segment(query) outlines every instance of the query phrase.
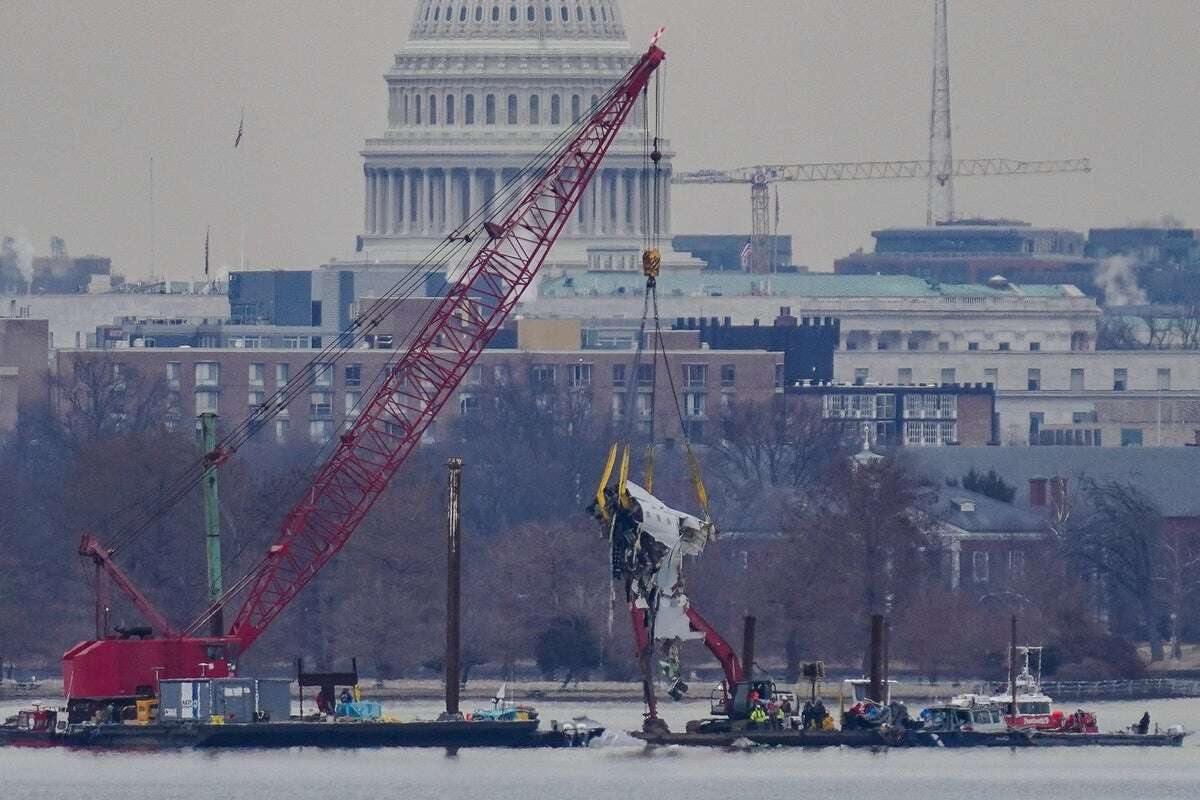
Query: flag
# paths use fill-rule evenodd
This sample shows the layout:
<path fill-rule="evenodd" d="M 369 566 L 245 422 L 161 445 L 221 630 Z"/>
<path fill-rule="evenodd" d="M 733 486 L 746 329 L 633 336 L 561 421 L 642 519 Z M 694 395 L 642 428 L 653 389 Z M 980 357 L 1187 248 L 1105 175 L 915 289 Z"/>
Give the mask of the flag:
<path fill-rule="evenodd" d="M 204 273 L 206 277 L 209 275 L 210 267 L 210 226 L 206 227 L 206 232 L 204 250 Z"/>
<path fill-rule="evenodd" d="M 743 269 L 749 269 L 751 260 L 752 250 L 753 252 L 752 240 L 748 240 L 740 252 L 740 264 Z"/>
<path fill-rule="evenodd" d="M 241 116 L 239 120 L 239 124 L 235 139 L 234 145 L 235 149 L 238 148 L 243 137 L 244 129 L 244 107 Z"/>

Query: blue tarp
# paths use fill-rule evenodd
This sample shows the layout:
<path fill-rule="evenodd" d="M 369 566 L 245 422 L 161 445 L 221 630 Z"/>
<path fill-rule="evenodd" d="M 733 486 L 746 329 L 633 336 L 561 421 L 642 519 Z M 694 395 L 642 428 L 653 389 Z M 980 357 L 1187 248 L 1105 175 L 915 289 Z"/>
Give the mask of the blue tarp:
<path fill-rule="evenodd" d="M 335 716 L 354 719 L 371 720 L 378 720 L 382 715 L 381 704 L 376 701 L 361 701 L 346 703 L 338 703 L 335 708 Z"/>

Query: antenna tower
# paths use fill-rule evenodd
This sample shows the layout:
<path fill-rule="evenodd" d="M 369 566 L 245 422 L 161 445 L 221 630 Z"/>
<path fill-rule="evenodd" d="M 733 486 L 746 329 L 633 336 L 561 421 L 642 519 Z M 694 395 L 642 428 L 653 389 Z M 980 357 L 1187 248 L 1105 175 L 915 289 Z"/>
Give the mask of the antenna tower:
<path fill-rule="evenodd" d="M 933 64 L 929 159 L 931 166 L 928 188 L 927 215 L 927 225 L 954 220 L 953 166 L 947 12 L 948 0 L 934 0 L 934 29 Z"/>

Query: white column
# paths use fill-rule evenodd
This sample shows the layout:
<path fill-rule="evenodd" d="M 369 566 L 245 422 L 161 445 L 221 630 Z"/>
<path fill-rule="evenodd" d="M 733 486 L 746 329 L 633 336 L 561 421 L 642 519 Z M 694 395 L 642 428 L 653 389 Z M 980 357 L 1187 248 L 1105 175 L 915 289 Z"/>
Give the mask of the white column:
<path fill-rule="evenodd" d="M 370 217 L 371 203 L 371 177 L 370 170 L 364 166 L 364 216 L 363 229 L 364 233 L 370 233 L 371 225 Z"/>
<path fill-rule="evenodd" d="M 442 218 L 439 233 L 443 235 L 447 234 L 453 226 L 454 210 L 451 203 L 452 191 L 452 171 L 448 168 L 444 168 L 442 172 L 442 199 L 441 210 Z"/>
<path fill-rule="evenodd" d="M 470 218 L 476 209 L 478 196 L 475 184 L 475 170 L 467 166 L 464 171 L 464 178 L 463 189 L 465 197 L 466 218 Z M 467 219 L 463 219 L 464 225 Z"/>
<path fill-rule="evenodd" d="M 391 235 L 395 233 L 396 204 L 396 173 L 394 169 L 390 168 L 385 171 L 386 193 L 386 211 L 385 224 L 382 232 L 387 235 Z"/>
<path fill-rule="evenodd" d="M 396 171 L 396 193 L 397 199 L 395 229 L 398 235 L 402 234 L 406 232 L 406 221 L 409 202 L 406 192 L 407 187 L 406 172 L 403 168 Z"/>
<path fill-rule="evenodd" d="M 423 235 L 429 235 L 432 230 L 431 218 L 432 210 L 431 193 L 432 189 L 430 169 L 424 167 L 421 171 L 421 192 L 420 215 L 420 233 Z"/>
<path fill-rule="evenodd" d="M 633 183 L 631 195 L 631 202 L 632 232 L 637 235 L 643 234 L 643 200 L 644 172 L 641 170 L 637 170 L 632 173 L 633 177 Z"/>

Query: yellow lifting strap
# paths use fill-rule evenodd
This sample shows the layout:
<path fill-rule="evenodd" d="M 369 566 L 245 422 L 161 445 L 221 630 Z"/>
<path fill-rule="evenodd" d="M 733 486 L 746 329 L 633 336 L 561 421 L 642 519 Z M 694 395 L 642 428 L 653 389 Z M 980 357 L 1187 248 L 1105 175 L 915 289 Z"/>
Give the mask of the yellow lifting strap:
<path fill-rule="evenodd" d="M 605 496 L 605 490 L 611 477 L 615 465 L 619 445 L 616 441 L 611 446 L 596 494 L 596 502 L 597 508 L 605 521 L 609 521 L 609 516 L 607 508 L 607 499 Z"/>
<path fill-rule="evenodd" d="M 687 462 L 692 483 L 699 503 L 704 515 L 704 522 L 711 522 L 711 516 L 708 496 L 701 473 L 699 461 L 691 447 L 690 441 L 685 443 Z"/>
<path fill-rule="evenodd" d="M 630 450 L 627 443 L 623 451 L 620 465 L 617 490 L 618 500 L 623 508 L 627 510 L 632 508 L 632 503 L 627 490 L 627 484 L 630 462 Z"/>

